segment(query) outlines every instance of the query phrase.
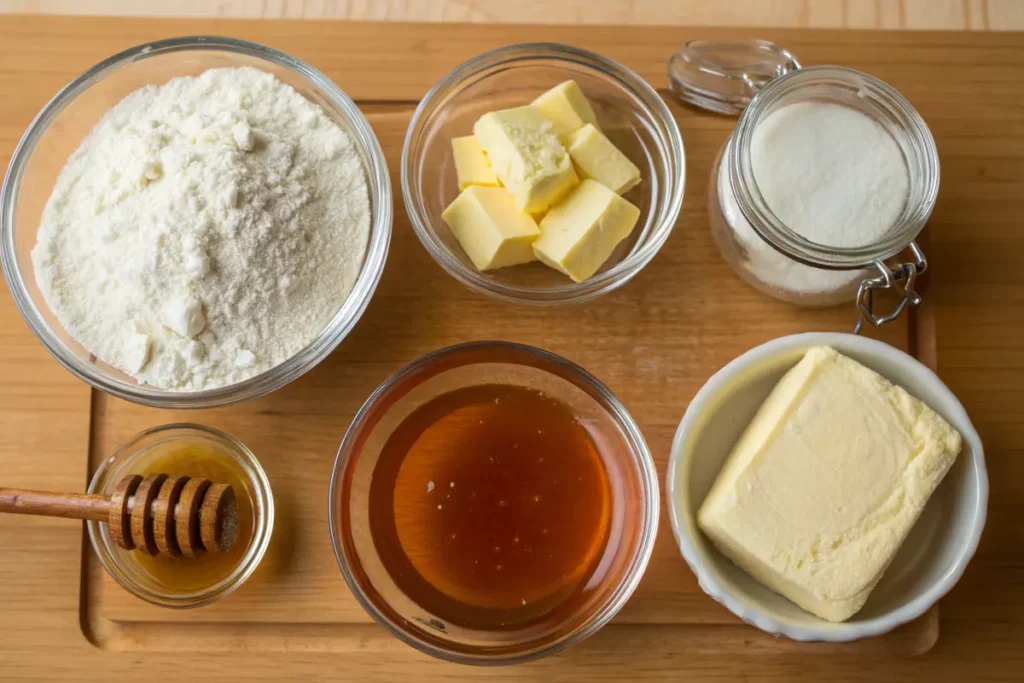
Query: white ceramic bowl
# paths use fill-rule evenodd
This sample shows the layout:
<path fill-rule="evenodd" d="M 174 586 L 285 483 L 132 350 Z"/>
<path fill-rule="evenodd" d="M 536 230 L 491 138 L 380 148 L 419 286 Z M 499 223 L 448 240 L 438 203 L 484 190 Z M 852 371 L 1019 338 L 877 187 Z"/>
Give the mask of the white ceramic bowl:
<path fill-rule="evenodd" d="M 844 642 L 882 634 L 922 614 L 955 585 L 976 550 L 985 521 L 988 495 L 988 482 L 981 440 L 958 399 L 932 371 L 909 355 L 879 341 L 841 333 L 811 333 L 783 337 L 754 348 L 726 365 L 704 385 L 690 404 L 675 435 L 667 476 L 667 503 L 674 534 L 684 558 L 698 578 L 702 589 L 740 618 L 763 631 L 805 641 Z M 930 500 L 897 555 L 862 610 L 845 623 L 831 623 L 809 613 L 761 585 L 719 552 L 696 525 L 696 513 L 737 438 L 781 376 L 812 346 L 828 345 L 878 372 L 931 406 L 964 436 L 960 456 Z"/>

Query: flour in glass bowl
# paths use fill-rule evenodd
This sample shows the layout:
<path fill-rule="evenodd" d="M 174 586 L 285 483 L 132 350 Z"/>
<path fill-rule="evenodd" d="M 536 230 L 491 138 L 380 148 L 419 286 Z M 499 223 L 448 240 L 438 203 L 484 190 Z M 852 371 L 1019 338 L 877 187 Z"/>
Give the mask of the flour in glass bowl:
<path fill-rule="evenodd" d="M 351 139 L 317 106 L 272 75 L 253 68 L 223 68 L 136 90 L 107 112 L 68 160 L 46 205 L 32 255 L 38 286 L 67 333 L 98 358 L 152 387 L 176 391 L 199 391 L 233 384 L 281 364 L 314 340 L 341 306 L 359 275 L 369 240 L 370 202 L 365 169 Z"/>

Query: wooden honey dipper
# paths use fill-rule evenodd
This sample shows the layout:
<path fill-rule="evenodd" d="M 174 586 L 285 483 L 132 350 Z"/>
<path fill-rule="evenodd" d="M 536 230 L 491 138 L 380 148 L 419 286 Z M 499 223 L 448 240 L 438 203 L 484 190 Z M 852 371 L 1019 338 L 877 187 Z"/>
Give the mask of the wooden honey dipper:
<path fill-rule="evenodd" d="M 172 556 L 195 556 L 205 551 L 228 551 L 238 537 L 238 505 L 231 485 L 215 484 L 206 479 L 154 474 L 144 477 L 136 474 L 123 477 L 111 496 L 88 494 L 60 493 L 0 487 L 0 512 L 57 517 L 107 522 L 112 536 L 118 545 L 128 550 L 138 549 L 150 555 L 165 553 Z"/>

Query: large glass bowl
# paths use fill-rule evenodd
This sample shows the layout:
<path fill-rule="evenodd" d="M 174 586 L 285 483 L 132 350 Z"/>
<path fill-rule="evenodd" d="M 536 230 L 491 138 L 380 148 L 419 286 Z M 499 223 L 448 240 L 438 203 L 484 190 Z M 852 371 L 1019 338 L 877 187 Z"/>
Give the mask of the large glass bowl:
<path fill-rule="evenodd" d="M 93 67 L 64 87 L 33 120 L 15 151 L 0 194 L 0 253 L 6 278 L 20 312 L 47 350 L 65 367 L 95 388 L 141 404 L 178 408 L 210 407 L 248 399 L 280 388 L 315 366 L 343 340 L 363 313 L 379 281 L 388 251 L 392 220 L 391 187 L 383 152 L 370 126 L 353 101 L 323 74 L 296 58 L 254 43 L 220 37 L 186 37 L 155 42 L 126 50 Z M 174 392 L 143 385 L 117 369 L 97 359 L 67 334 L 45 301 L 35 281 L 30 252 L 35 245 L 41 214 L 66 160 L 109 108 L 138 88 L 186 75 L 197 75 L 211 68 L 249 66 L 269 72 L 316 104 L 352 138 L 366 172 L 371 201 L 371 226 L 367 252 L 355 285 L 332 319 L 313 341 L 289 359 L 268 371 L 233 385 L 195 392 Z"/>
<path fill-rule="evenodd" d="M 431 256 L 453 277 L 475 290 L 502 300 L 525 304 L 552 305 L 584 302 L 613 290 L 628 282 L 655 256 L 671 232 L 682 206 L 685 175 L 685 157 L 681 133 L 667 106 L 649 84 L 625 66 L 587 50 L 560 44 L 539 43 L 515 45 L 492 50 L 459 65 L 428 92 L 414 113 L 404 142 L 401 175 L 403 198 L 413 229 Z M 619 244 L 599 272 L 580 284 L 538 262 L 484 272 L 477 271 L 441 217 L 443 210 L 459 194 L 450 139 L 472 134 L 474 121 L 489 111 L 526 105 L 547 89 L 567 79 L 574 79 L 592 104 L 603 132 L 641 170 L 642 182 L 623 196 L 641 209 L 640 217 L 630 236 Z"/>
<path fill-rule="evenodd" d="M 618 612 L 639 584 L 653 549 L 659 513 L 659 488 L 653 460 L 636 423 L 609 389 L 586 371 L 564 359 L 534 347 L 502 342 L 476 342 L 438 350 L 408 365 L 384 382 L 365 402 L 342 441 L 331 478 L 328 509 L 332 542 L 342 573 L 359 602 L 373 618 L 401 640 L 432 656 L 467 664 L 507 664 L 536 659 L 561 650 L 596 632 Z M 600 455 L 610 486 L 609 533 L 594 572 L 582 581 L 580 597 L 571 601 L 571 608 L 552 610 L 531 620 L 496 631 L 452 622 L 417 601 L 417 596 L 406 591 L 385 564 L 372 532 L 370 485 L 385 446 L 392 434 L 413 411 L 444 394 L 485 383 L 524 386 L 568 406 L 602 446 Z"/>

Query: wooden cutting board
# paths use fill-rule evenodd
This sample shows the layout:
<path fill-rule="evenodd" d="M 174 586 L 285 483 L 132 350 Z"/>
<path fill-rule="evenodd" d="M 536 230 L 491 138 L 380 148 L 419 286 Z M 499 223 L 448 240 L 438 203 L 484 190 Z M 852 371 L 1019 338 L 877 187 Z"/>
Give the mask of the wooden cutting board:
<path fill-rule="evenodd" d="M 720 260 L 708 234 L 705 189 L 711 162 L 735 122 L 670 104 L 685 138 L 689 178 L 682 216 L 661 254 L 629 286 L 588 305 L 558 311 L 516 308 L 474 295 L 442 272 L 417 243 L 397 196 L 392 250 L 380 288 L 363 319 L 342 346 L 315 370 L 278 393 L 238 406 L 197 413 L 146 409 L 92 392 L 49 359 L 19 319 L 7 294 L 0 297 L 0 411 L 0 469 L 7 484 L 81 491 L 94 466 L 114 445 L 142 428 L 177 420 L 198 421 L 225 429 L 245 441 L 259 455 L 274 485 L 279 515 L 272 550 L 258 572 L 239 592 L 210 608 L 182 613 L 158 609 L 126 595 L 101 572 L 75 524 L 53 520 L 0 518 L 0 598 L 9 633 L 0 642 L 0 672 L 17 680 L 40 675 L 86 678 L 180 668 L 190 678 L 381 678 L 415 675 L 594 679 L 600 677 L 751 674 L 786 678 L 865 673 L 882 680 L 919 672 L 965 675 L 979 635 L 959 624 L 964 614 L 978 622 L 986 648 L 1022 631 L 1016 616 L 1002 633 L 983 627 L 1024 596 L 1018 583 L 1004 586 L 1022 557 L 1000 544 L 991 583 L 966 580 L 972 597 L 955 599 L 950 634 L 927 656 L 939 633 L 937 611 L 890 635 L 846 646 L 802 645 L 772 638 L 740 623 L 700 591 L 662 523 L 652 563 L 637 593 L 609 628 L 563 655 L 522 667 L 493 670 L 460 668 L 427 659 L 383 633 L 354 602 L 335 565 L 325 521 L 327 479 L 337 445 L 357 407 L 385 376 L 426 351 L 469 339 L 498 338 L 537 344 L 578 362 L 610 385 L 638 420 L 663 474 L 672 433 L 690 398 L 712 372 L 752 345 L 795 331 L 849 329 L 853 309 L 799 310 L 770 300 L 743 285 Z M 959 260 L 986 239 L 988 267 L 1024 242 L 1011 228 L 1023 206 L 1024 112 L 1018 106 L 1024 74 L 1024 40 L 1019 36 L 802 32 L 745 32 L 779 41 L 808 63 L 842 63 L 874 73 L 903 91 L 932 125 L 943 161 L 943 190 L 931 230 L 933 277 L 926 314 L 883 330 L 881 338 L 933 361 L 944 337 L 942 301 L 957 315 L 972 294 L 983 301 L 997 291 L 1024 303 L 1013 268 L 976 271 L 976 290 Z M 661 89 L 667 57 L 688 38 L 726 32 L 647 29 L 367 24 L 50 19 L 0 19 L 0 158 L 5 162 L 29 119 L 62 84 L 105 56 L 130 45 L 173 35 L 217 33 L 257 40 L 294 54 L 324 71 L 361 104 L 386 151 L 395 189 L 402 137 L 416 99 L 457 62 L 494 46 L 531 39 L 576 43 L 623 61 Z M 1019 541 L 1022 534 L 997 514 L 986 540 Z M 1007 668 L 1018 655 L 1002 650 L 988 660 Z M 1011 486 L 1024 490 L 1021 472 L 1009 467 Z M 973 337 L 952 331 L 954 344 L 971 345 Z"/>

